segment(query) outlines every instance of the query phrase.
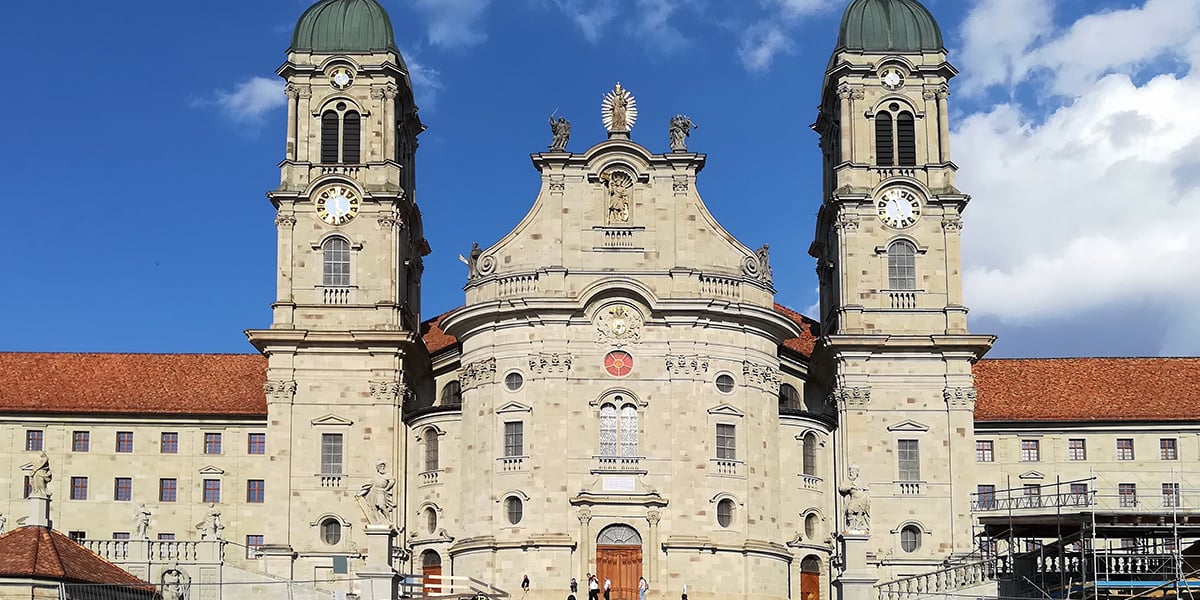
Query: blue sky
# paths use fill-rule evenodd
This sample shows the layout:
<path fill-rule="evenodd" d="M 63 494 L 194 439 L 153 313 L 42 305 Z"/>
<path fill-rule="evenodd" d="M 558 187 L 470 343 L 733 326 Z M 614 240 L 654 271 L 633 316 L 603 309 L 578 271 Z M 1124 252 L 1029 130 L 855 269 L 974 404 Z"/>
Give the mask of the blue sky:
<path fill-rule="evenodd" d="M 121 3 L 11 3 L 0 47 L 19 59 L 7 80 L 4 106 L 11 119 L 0 148 L 8 172 L 9 217 L 3 226 L 17 264 L 35 274 L 0 295 L 5 350 L 187 352 L 248 352 L 242 330 L 269 324 L 275 254 L 273 210 L 263 194 L 277 185 L 284 133 L 281 87 L 274 76 L 306 0 L 215 0 L 199 3 L 132 0 Z M 1185 118 L 1200 83 L 1200 9 L 1194 0 L 975 0 L 926 2 L 942 25 L 960 76 L 952 100 L 960 187 L 975 197 L 967 216 L 965 265 L 973 330 L 1001 334 L 995 356 L 1200 354 L 1200 320 L 1185 309 L 1200 291 L 1190 257 L 1199 250 L 1200 200 L 1200 129 Z M 580 151 L 604 137 L 598 109 L 603 95 L 618 80 L 638 97 L 640 116 L 632 137 L 655 151 L 665 151 L 667 119 L 684 112 L 699 124 L 688 146 L 709 156 L 697 188 L 716 217 L 749 247 L 770 243 L 779 301 L 802 311 L 816 302 L 813 262 L 806 254 L 820 191 L 816 137 L 809 129 L 844 0 L 383 0 L 415 76 L 422 117 L 427 124 L 418 156 L 418 195 L 433 253 L 426 261 L 425 317 L 460 306 L 466 268 L 456 259 L 476 240 L 486 247 L 523 217 L 537 191 L 538 177 L 527 156 L 549 143 L 546 117 L 553 111 L 574 121 L 570 149 Z"/>

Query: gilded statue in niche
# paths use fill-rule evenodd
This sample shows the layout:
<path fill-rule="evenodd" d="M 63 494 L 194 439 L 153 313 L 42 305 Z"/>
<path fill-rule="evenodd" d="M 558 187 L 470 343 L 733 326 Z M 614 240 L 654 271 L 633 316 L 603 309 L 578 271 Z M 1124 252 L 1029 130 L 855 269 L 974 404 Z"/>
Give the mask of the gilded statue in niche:
<path fill-rule="evenodd" d="M 630 216 L 630 208 L 631 192 L 634 181 L 631 175 L 623 171 L 614 170 L 602 173 L 600 178 L 608 192 L 608 198 L 606 223 L 610 224 L 619 223 L 628 223 Z"/>

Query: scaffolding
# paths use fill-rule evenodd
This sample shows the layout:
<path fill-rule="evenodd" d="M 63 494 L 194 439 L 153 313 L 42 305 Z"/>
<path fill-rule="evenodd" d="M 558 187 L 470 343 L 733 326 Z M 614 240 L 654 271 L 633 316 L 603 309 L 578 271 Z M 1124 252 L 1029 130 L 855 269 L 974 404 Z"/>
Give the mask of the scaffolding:
<path fill-rule="evenodd" d="M 1093 474 L 1087 478 L 1067 481 L 1007 483 L 1004 490 L 983 490 L 972 495 L 972 510 L 977 518 L 976 532 L 980 553 L 996 562 L 1000 597 L 1131 600 L 1137 598 L 1200 599 L 1200 474 L 1142 470 L 1118 476 Z"/>

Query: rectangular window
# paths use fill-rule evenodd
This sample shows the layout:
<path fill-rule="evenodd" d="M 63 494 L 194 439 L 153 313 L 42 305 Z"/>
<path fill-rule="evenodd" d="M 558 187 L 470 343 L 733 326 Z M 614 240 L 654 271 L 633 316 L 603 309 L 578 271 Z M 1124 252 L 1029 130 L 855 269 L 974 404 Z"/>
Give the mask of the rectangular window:
<path fill-rule="evenodd" d="M 716 429 L 716 458 L 726 460 L 736 460 L 736 430 L 735 425 L 729 424 L 717 424 Z"/>
<path fill-rule="evenodd" d="M 265 503 L 265 480 L 247 480 L 247 503 Z"/>
<path fill-rule="evenodd" d="M 26 451 L 42 451 L 44 448 L 44 430 L 26 430 L 26 436 L 25 447 Z"/>
<path fill-rule="evenodd" d="M 899 481 L 920 481 L 921 477 L 920 472 L 920 457 L 918 440 L 898 440 Z"/>
<path fill-rule="evenodd" d="M 1068 439 L 1068 460 L 1073 461 L 1083 461 L 1087 460 L 1086 441 L 1085 439 Z"/>
<path fill-rule="evenodd" d="M 258 558 L 258 550 L 264 543 L 264 535 L 247 535 L 245 544 L 246 548 L 246 559 L 254 559 Z"/>
<path fill-rule="evenodd" d="M 176 454 L 179 450 L 179 434 L 176 432 L 161 432 L 160 448 L 160 452 L 166 454 Z"/>
<path fill-rule="evenodd" d="M 79 543 L 86 539 L 87 535 L 85 531 L 68 531 L 68 537 L 73 541 Z"/>
<path fill-rule="evenodd" d="M 1040 440 L 1021 440 L 1021 462 L 1036 462 L 1040 461 Z"/>
<path fill-rule="evenodd" d="M 516 457 L 523 456 L 523 422 L 505 422 L 505 437 L 504 444 L 505 452 L 504 456 L 509 457 Z"/>
<path fill-rule="evenodd" d="M 1160 439 L 1160 460 L 1178 460 L 1177 440 L 1173 438 Z"/>
<path fill-rule="evenodd" d="M 159 533 L 156 538 L 160 541 L 173 541 L 176 539 L 174 533 Z"/>
<path fill-rule="evenodd" d="M 1118 486 L 1119 506 L 1127 508 L 1133 507 L 1137 507 L 1138 503 L 1137 501 L 1136 484 L 1134 483 L 1120 483 Z"/>
<path fill-rule="evenodd" d="M 977 462 L 994 462 L 994 442 L 990 440 L 982 440 L 976 442 L 976 458 Z"/>
<path fill-rule="evenodd" d="M 1180 487 L 1179 483 L 1163 483 L 1162 488 L 1163 508 L 1177 508 L 1181 506 Z"/>
<path fill-rule="evenodd" d="M 248 454 L 255 455 L 262 455 L 266 453 L 266 433 L 249 433 L 247 441 L 248 446 L 247 450 Z"/>
<path fill-rule="evenodd" d="M 112 532 L 112 539 L 117 540 L 130 540 L 131 536 L 129 532 Z"/>
<path fill-rule="evenodd" d="M 218 433 L 204 433 L 204 454 L 221 454 L 222 438 L 222 434 Z"/>
<path fill-rule="evenodd" d="M 115 501 L 131 501 L 132 497 L 132 478 L 126 477 L 118 477 L 114 479 L 114 495 L 113 497 Z"/>
<path fill-rule="evenodd" d="M 334 433 L 324 433 L 322 436 L 321 459 L 321 475 L 342 475 L 343 443 L 343 439 L 342 434 Z"/>
<path fill-rule="evenodd" d="M 90 447 L 90 433 L 87 431 L 74 431 L 72 435 L 72 452 L 88 452 Z"/>
<path fill-rule="evenodd" d="M 1041 496 L 1041 484 L 1024 484 L 1022 490 L 1024 496 L 1028 497 L 1037 496 Z"/>
<path fill-rule="evenodd" d="M 1071 495 L 1075 497 L 1071 501 L 1077 504 L 1083 500 L 1089 494 L 1088 483 L 1071 483 L 1069 489 Z"/>
<path fill-rule="evenodd" d="M 86 500 L 88 495 L 88 477 L 71 477 L 70 480 L 71 485 L 70 490 L 70 500 Z"/>
<path fill-rule="evenodd" d="M 1117 460 L 1126 461 L 1134 460 L 1134 440 L 1131 438 L 1122 438 L 1116 440 L 1117 456 Z"/>
<path fill-rule="evenodd" d="M 992 509 L 996 507 L 995 485 L 985 484 L 977 485 L 977 502 L 980 509 Z"/>
<path fill-rule="evenodd" d="M 23 479 L 23 493 L 22 498 L 28 498 L 31 493 L 31 478 L 29 475 L 25 475 Z"/>
<path fill-rule="evenodd" d="M 116 452 L 121 453 L 132 453 L 134 443 L 133 432 L 117 432 L 116 443 Z"/>
<path fill-rule="evenodd" d="M 221 482 L 217 479 L 203 479 L 203 502 L 208 503 L 216 503 L 220 502 L 220 492 Z"/>
<path fill-rule="evenodd" d="M 159 498 L 160 502 L 175 502 L 177 499 L 177 480 L 173 478 L 160 479 L 159 492 Z"/>

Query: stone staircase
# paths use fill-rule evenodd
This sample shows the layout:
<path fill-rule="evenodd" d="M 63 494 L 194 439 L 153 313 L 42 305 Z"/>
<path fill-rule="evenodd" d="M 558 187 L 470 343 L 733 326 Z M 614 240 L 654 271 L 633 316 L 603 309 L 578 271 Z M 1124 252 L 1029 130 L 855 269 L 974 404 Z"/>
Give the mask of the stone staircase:
<path fill-rule="evenodd" d="M 902 578 L 874 585 L 877 600 L 930 600 L 960 598 L 965 595 L 976 595 L 980 597 L 996 597 L 998 593 L 998 581 L 1012 571 L 1006 557 L 998 556 L 980 560 L 966 561 L 927 573 Z"/>

